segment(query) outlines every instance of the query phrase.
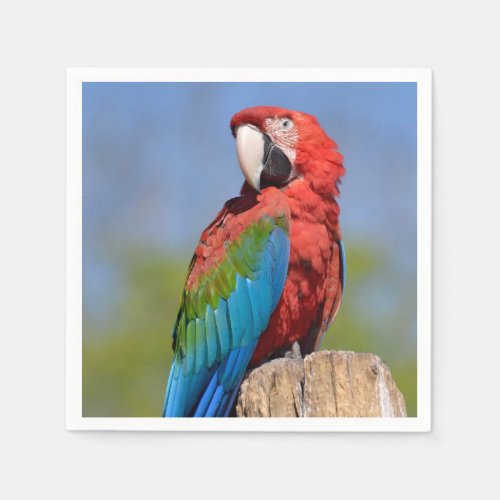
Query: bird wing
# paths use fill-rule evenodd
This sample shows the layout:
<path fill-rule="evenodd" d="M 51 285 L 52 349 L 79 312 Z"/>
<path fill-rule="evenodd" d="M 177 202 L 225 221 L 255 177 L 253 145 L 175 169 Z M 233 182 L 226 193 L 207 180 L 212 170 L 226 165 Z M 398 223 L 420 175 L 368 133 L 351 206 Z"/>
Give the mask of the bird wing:
<path fill-rule="evenodd" d="M 261 334 L 265 329 L 282 293 L 288 269 L 289 249 L 289 230 L 287 209 L 278 203 L 268 213 L 262 214 L 255 207 L 242 213 L 227 207 L 204 233 L 192 260 L 173 334 L 174 357 L 167 386 L 163 415 L 168 417 L 181 416 L 207 417 L 212 416 L 227 416 L 232 406 L 244 373 Z M 252 209 L 258 216 L 253 218 Z"/>
<path fill-rule="evenodd" d="M 346 263 L 344 246 L 342 240 L 336 240 L 333 245 L 329 271 L 325 281 L 326 292 L 323 307 L 318 310 L 318 328 L 312 332 L 302 347 L 305 353 L 309 353 L 318 350 L 323 339 L 324 335 L 332 323 L 340 307 L 345 287 L 346 268 L 345 261 Z"/>

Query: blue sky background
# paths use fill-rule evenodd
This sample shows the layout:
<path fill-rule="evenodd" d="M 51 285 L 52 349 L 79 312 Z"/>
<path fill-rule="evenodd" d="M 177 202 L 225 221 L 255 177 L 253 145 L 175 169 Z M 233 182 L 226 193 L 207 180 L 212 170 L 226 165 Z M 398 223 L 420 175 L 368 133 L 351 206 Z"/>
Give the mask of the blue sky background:
<path fill-rule="evenodd" d="M 243 108 L 256 105 L 272 105 L 305 111 L 316 116 L 326 131 L 337 143 L 345 159 L 346 174 L 341 187 L 341 220 L 347 253 L 351 242 L 364 242 L 382 250 L 390 256 L 392 278 L 385 283 L 379 279 L 367 298 L 366 307 L 382 312 L 391 306 L 393 299 L 409 281 L 416 278 L 416 84 L 412 83 L 84 83 L 83 88 L 83 175 L 84 307 L 95 327 L 113 320 L 113 310 L 123 291 L 119 263 L 128 247 L 154 247 L 168 255 L 191 254 L 202 230 L 213 218 L 225 201 L 238 193 L 243 180 L 236 157 L 234 140 L 230 133 L 229 122 L 232 115 Z M 417 328 L 412 328 L 410 335 L 414 336 Z"/>

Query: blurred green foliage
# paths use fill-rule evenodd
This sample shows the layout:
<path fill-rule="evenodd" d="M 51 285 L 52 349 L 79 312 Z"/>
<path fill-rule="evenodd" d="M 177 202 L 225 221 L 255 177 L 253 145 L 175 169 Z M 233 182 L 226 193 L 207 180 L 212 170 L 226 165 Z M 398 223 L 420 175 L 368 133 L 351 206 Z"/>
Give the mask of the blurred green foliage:
<path fill-rule="evenodd" d="M 392 294 L 390 307 L 384 308 L 382 313 L 372 309 L 380 302 L 374 298 L 374 294 L 384 294 L 384 288 L 379 284 L 384 283 L 386 287 L 396 286 L 396 279 L 390 275 L 391 267 L 386 254 L 381 249 L 375 249 L 364 244 L 359 243 L 348 246 L 347 252 L 347 274 L 346 287 L 341 307 L 333 324 L 325 335 L 321 348 L 372 353 L 378 355 L 389 367 L 398 387 L 404 395 L 407 407 L 408 416 L 417 416 L 417 364 L 416 337 L 412 338 L 411 331 L 416 328 L 416 278 L 409 280 L 404 289 Z"/>
<path fill-rule="evenodd" d="M 123 295 L 119 298 L 116 310 L 110 311 L 107 327 L 93 320 L 91 312 L 84 307 L 83 336 L 83 416 L 88 417 L 155 417 L 161 414 L 165 388 L 172 356 L 170 335 L 176 315 L 188 265 L 191 255 L 176 257 L 142 248 L 129 251 L 119 263 Z M 389 366 L 396 382 L 405 397 L 409 416 L 417 415 L 416 384 L 416 343 L 408 333 L 408 329 L 415 328 L 416 295 L 416 279 L 410 279 L 405 289 L 395 293 L 397 304 L 392 296 L 390 307 L 377 311 L 378 301 L 373 299 L 375 293 L 385 293 L 378 285 L 382 280 L 391 285 L 390 267 L 383 252 L 361 243 L 348 245 L 347 254 L 347 285 L 342 306 L 336 320 L 324 339 L 322 348 L 369 352 L 379 355 Z"/>

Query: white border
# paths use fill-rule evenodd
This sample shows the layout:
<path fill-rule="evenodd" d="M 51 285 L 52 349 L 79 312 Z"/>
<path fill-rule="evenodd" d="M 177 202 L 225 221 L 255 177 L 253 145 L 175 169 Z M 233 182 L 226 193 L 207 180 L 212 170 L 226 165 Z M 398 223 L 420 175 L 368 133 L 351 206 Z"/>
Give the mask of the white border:
<path fill-rule="evenodd" d="M 67 430 L 202 431 L 288 431 L 311 432 L 334 431 L 340 432 L 411 431 L 425 432 L 431 430 L 431 227 L 432 177 L 432 75 L 430 69 L 267 69 L 178 68 L 174 69 L 145 68 L 73 68 L 67 70 L 67 168 L 66 273 L 67 298 L 66 311 L 66 425 Z M 215 82 L 222 81 L 339 82 L 417 82 L 417 162 L 418 166 L 417 185 L 418 194 L 417 251 L 418 278 L 417 347 L 418 354 L 417 369 L 418 416 L 407 418 L 318 418 L 304 419 L 282 418 L 243 419 L 233 418 L 220 419 L 178 418 L 82 418 L 82 411 L 82 82 L 101 82 L 169 82 L 198 81 Z"/>

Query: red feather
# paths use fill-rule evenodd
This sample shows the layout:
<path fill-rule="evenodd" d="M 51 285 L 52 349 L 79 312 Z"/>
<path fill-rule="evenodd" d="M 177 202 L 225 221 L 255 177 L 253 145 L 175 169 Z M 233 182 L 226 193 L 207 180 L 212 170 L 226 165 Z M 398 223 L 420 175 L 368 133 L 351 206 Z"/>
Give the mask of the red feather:
<path fill-rule="evenodd" d="M 339 242 L 342 238 L 339 223 L 339 207 L 335 199 L 339 194 L 339 179 L 345 172 L 340 154 L 334 141 L 327 136 L 313 116 L 300 112 L 271 107 L 257 107 L 241 111 L 234 116 L 231 122 L 232 131 L 241 124 L 250 123 L 263 130 L 266 117 L 291 118 L 298 130 L 299 138 L 296 148 L 295 168 L 300 176 L 282 190 L 287 198 L 291 214 L 290 238 L 291 242 L 289 269 L 283 293 L 266 329 L 261 336 L 250 365 L 256 365 L 280 349 L 291 345 L 296 341 L 300 342 L 303 355 L 317 348 L 322 336 L 333 320 L 339 308 L 342 294 L 341 272 L 342 268 Z M 253 190 L 246 183 L 242 191 L 242 196 L 249 196 Z"/>

